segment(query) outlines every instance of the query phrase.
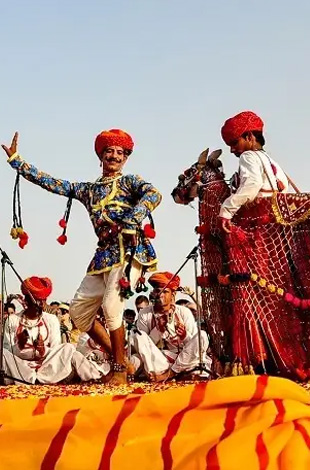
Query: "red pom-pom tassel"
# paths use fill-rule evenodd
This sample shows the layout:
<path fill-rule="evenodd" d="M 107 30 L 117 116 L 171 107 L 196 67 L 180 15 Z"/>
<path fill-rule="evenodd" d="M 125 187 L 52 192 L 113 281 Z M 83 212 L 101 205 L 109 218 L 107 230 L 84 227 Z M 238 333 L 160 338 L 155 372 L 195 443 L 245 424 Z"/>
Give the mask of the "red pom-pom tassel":
<path fill-rule="evenodd" d="M 143 229 L 145 237 L 152 239 L 154 239 L 156 235 L 156 231 L 154 229 L 151 224 L 146 224 Z"/>
<path fill-rule="evenodd" d="M 19 241 L 19 246 L 21 249 L 25 249 L 24 248 L 28 243 L 29 238 L 28 234 L 24 231 L 18 235 Z"/>
<path fill-rule="evenodd" d="M 67 223 L 65 219 L 63 218 L 59 220 L 59 223 L 58 223 L 61 228 L 63 228 L 63 229 L 67 227 Z"/>
<path fill-rule="evenodd" d="M 64 234 L 60 235 L 57 239 L 58 243 L 62 245 L 66 245 L 65 244 L 67 241 L 67 236 Z"/>
<path fill-rule="evenodd" d="M 206 224 L 202 224 L 200 225 L 195 227 L 195 232 L 199 235 L 207 235 L 210 231 L 210 227 Z"/>
<path fill-rule="evenodd" d="M 124 277 L 120 279 L 119 282 L 120 287 L 124 289 L 128 288 L 130 286 L 130 282 L 125 278 Z"/>
<path fill-rule="evenodd" d="M 220 285 L 222 285 L 226 286 L 230 284 L 230 280 L 229 275 L 218 275 L 218 281 Z"/>

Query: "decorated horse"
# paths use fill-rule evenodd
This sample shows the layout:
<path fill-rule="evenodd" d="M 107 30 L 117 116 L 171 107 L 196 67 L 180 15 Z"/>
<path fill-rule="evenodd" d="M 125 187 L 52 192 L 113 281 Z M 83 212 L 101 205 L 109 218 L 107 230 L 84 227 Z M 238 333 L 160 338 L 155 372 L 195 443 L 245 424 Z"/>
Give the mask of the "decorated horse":
<path fill-rule="evenodd" d="M 306 381 L 310 376 L 310 194 L 300 194 L 274 192 L 269 198 L 256 198 L 253 202 L 245 204 L 232 219 L 232 231 L 226 234 L 220 227 L 218 215 L 222 203 L 234 189 L 232 184 L 228 185 L 225 179 L 219 150 L 209 153 L 205 150 L 194 164 L 181 175 L 172 195 L 176 203 L 185 205 L 199 197 L 199 225 L 196 229 L 199 239 L 202 272 L 197 281 L 202 291 L 202 307 L 211 341 L 214 363 L 221 364 L 223 375 L 235 375 L 261 373 L 269 373 Z"/>

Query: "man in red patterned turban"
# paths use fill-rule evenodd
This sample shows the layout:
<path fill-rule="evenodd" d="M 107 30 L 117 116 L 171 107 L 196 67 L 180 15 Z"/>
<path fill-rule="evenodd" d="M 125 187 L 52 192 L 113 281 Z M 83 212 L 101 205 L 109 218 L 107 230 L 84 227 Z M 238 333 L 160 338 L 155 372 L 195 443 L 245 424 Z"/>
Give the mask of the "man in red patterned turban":
<path fill-rule="evenodd" d="M 149 284 L 155 289 L 159 289 L 168 288 L 173 291 L 177 291 L 180 286 L 180 277 L 176 276 L 169 272 L 159 272 L 150 276 L 148 280 Z"/>
<path fill-rule="evenodd" d="M 155 251 L 143 226 L 145 220 L 161 201 L 161 194 L 152 184 L 136 174 L 122 174 L 123 168 L 134 147 L 133 138 L 126 132 L 118 128 L 102 131 L 96 138 L 94 147 L 102 168 L 102 175 L 94 182 L 73 182 L 54 178 L 26 162 L 17 151 L 18 133 L 14 136 L 10 147 L 2 146 L 8 157 L 9 164 L 27 180 L 49 191 L 69 198 L 66 215 L 58 224 L 65 230 L 58 240 L 63 245 L 67 239 L 66 232 L 69 212 L 73 198 L 81 202 L 87 210 L 98 239 L 97 249 L 88 267 L 87 272 L 71 303 L 70 314 L 76 326 L 80 331 L 85 332 L 113 358 L 111 382 L 115 384 L 125 383 L 127 378 L 127 362 L 125 354 L 122 315 L 124 308 L 124 300 L 130 295 L 142 272 L 156 269 L 157 259 Z M 100 306 L 104 309 L 106 322 L 111 335 L 108 335 L 104 328 L 96 318 L 97 312 Z"/>
<path fill-rule="evenodd" d="M 100 159 L 102 155 L 104 150 L 110 147 L 117 146 L 123 149 L 127 156 L 131 154 L 133 150 L 134 144 L 132 137 L 124 131 L 119 129 L 112 129 L 103 131 L 96 137 L 95 142 L 95 151 Z"/>
<path fill-rule="evenodd" d="M 235 148 L 238 140 L 246 133 L 252 132 L 261 139 L 264 124 L 261 118 L 253 112 L 249 111 L 245 111 L 240 113 L 233 117 L 226 120 L 221 130 L 222 137 L 226 144 L 232 147 L 233 154 L 235 152 Z M 245 145 L 245 147 L 250 145 L 243 144 Z M 241 150 L 244 151 L 245 149 Z"/>
<path fill-rule="evenodd" d="M 193 369 L 199 362 L 198 339 L 197 326 L 192 312 L 187 307 L 175 304 L 175 295 L 180 285 L 180 278 L 169 272 L 159 272 L 152 275 L 148 281 L 153 288 L 151 295 L 154 304 L 139 311 L 137 322 L 138 333 L 135 334 L 135 345 L 139 358 L 143 365 L 144 371 L 151 381 L 163 381 L 180 373 Z M 208 339 L 206 333 L 202 332 L 201 339 L 204 359 L 210 361 L 206 354 L 208 346 Z"/>
<path fill-rule="evenodd" d="M 48 278 L 41 278 L 33 276 L 25 279 L 21 285 L 21 289 L 22 293 L 26 296 L 31 296 L 37 301 L 44 301 L 48 298 L 52 291 L 52 281 Z"/>
<path fill-rule="evenodd" d="M 252 201 L 258 197 L 270 197 L 274 191 L 278 190 L 286 192 L 288 189 L 288 181 L 286 176 L 281 167 L 264 151 L 265 140 L 263 134 L 263 130 L 264 124 L 261 118 L 252 111 L 244 111 L 227 120 L 224 124 L 221 130 L 222 138 L 234 154 L 239 158 L 239 170 L 235 178 L 238 187 L 234 193 L 223 202 L 220 212 L 221 223 L 223 230 L 229 233 L 231 230 L 231 220 L 240 208 L 245 204 Z"/>
<path fill-rule="evenodd" d="M 57 383 L 78 375 L 80 379 L 84 381 L 100 379 L 109 372 L 109 367 L 103 369 L 98 367 L 86 359 L 73 345 L 68 343 L 61 344 L 61 335 L 60 324 L 56 315 L 44 312 L 44 303 L 52 291 L 52 283 L 50 279 L 33 276 L 25 279 L 21 285 L 21 290 L 25 298 L 24 303 L 25 307 L 23 311 L 11 314 L 6 321 L 4 335 L 4 365 L 6 373 L 11 378 L 9 383 L 17 379 L 32 383 L 38 382 L 44 384 Z"/>

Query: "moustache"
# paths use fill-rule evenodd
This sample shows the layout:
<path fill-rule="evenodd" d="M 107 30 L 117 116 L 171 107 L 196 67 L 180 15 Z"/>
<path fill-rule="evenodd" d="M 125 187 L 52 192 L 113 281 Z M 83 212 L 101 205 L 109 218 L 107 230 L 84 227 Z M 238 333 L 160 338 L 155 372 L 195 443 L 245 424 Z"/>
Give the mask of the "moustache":
<path fill-rule="evenodd" d="M 123 161 L 120 159 L 118 159 L 114 157 L 109 157 L 111 158 L 106 158 L 106 162 L 111 163 L 120 163 Z"/>

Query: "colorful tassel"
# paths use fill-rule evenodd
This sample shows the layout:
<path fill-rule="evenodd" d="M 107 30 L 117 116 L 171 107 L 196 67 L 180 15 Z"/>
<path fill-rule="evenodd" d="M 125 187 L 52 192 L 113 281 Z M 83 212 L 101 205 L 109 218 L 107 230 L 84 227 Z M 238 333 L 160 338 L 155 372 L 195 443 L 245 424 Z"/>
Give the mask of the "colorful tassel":
<path fill-rule="evenodd" d="M 146 292 L 148 291 L 148 287 L 146 285 L 146 280 L 144 276 L 140 276 L 140 278 L 138 280 L 136 288 L 136 293 Z"/>
<path fill-rule="evenodd" d="M 127 278 L 128 277 L 123 276 L 119 281 L 120 291 L 120 296 L 125 299 L 128 299 L 135 294 L 132 292 L 130 282 Z"/>
<path fill-rule="evenodd" d="M 22 250 L 28 244 L 29 238 L 28 234 L 24 231 L 23 227 L 22 218 L 22 212 L 20 190 L 20 174 L 18 171 L 17 173 L 14 186 L 13 195 L 13 225 L 10 232 L 11 237 L 15 240 L 19 239 L 18 245 Z"/>
<path fill-rule="evenodd" d="M 156 236 L 155 226 L 154 221 L 150 213 L 148 216 L 150 223 L 145 225 L 143 229 L 143 233 L 144 237 L 151 239 L 154 239 Z"/>
<path fill-rule="evenodd" d="M 57 242 L 62 245 L 65 245 L 67 242 L 67 237 L 66 233 L 70 214 L 72 205 L 72 197 L 69 197 L 66 208 L 65 213 L 63 218 L 59 220 L 58 224 L 63 230 L 62 234 L 57 238 Z"/>

